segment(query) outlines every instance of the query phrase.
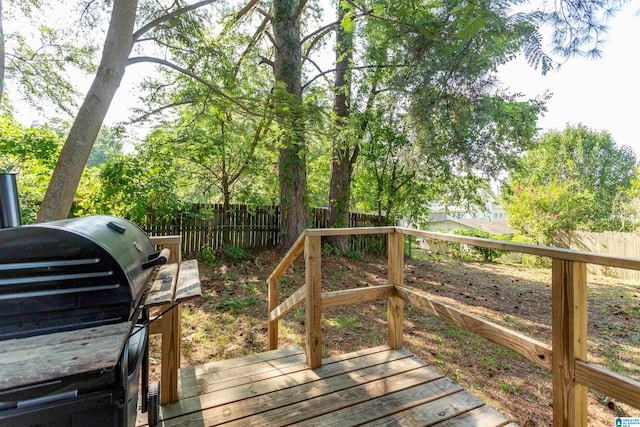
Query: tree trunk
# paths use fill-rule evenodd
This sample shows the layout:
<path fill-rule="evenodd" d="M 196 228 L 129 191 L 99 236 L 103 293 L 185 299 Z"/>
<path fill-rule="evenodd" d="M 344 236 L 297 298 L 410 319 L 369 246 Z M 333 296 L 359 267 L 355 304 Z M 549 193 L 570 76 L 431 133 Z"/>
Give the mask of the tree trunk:
<path fill-rule="evenodd" d="M 308 216 L 307 196 L 306 151 L 302 102 L 301 67 L 301 44 L 298 2 L 293 0 L 273 0 L 273 24 L 275 43 L 274 75 L 276 83 L 275 110 L 279 116 L 278 121 L 283 130 L 283 138 L 279 152 L 279 180 L 282 244 L 285 251 L 291 246 L 306 227 Z M 278 93 L 282 84 L 286 93 Z"/>
<path fill-rule="evenodd" d="M 100 64 L 93 82 L 81 106 L 61 152 L 39 212 L 37 222 L 67 218 L 70 211 L 75 193 L 90 153 L 105 116 L 123 77 L 133 42 L 133 32 L 136 15 L 137 0 L 114 0 L 112 13 Z"/>
<path fill-rule="evenodd" d="M 222 184 L 223 192 L 223 246 L 225 248 L 231 244 L 230 231 L 230 192 L 228 180 L 226 176 L 223 176 Z"/>
<path fill-rule="evenodd" d="M 5 82 L 6 67 L 5 50 L 5 37 L 3 27 L 3 7 L 2 0 L 0 0 L 0 101 L 1 103 L 4 90 Z"/>
<path fill-rule="evenodd" d="M 349 227 L 350 188 L 354 162 L 357 156 L 357 142 L 344 130 L 349 126 L 351 85 L 351 68 L 353 57 L 353 37 L 351 31 L 347 31 L 339 24 L 336 31 L 336 65 L 334 89 L 335 93 L 334 106 L 335 119 L 334 126 L 335 135 L 332 146 L 332 157 L 330 175 L 328 225 L 331 228 Z M 349 238 L 345 236 L 336 236 L 329 239 L 330 243 L 345 255 L 349 249 Z M 338 0 L 338 22 L 341 23 L 345 16 L 346 11 Z M 352 142 L 355 147 L 352 153 Z"/>

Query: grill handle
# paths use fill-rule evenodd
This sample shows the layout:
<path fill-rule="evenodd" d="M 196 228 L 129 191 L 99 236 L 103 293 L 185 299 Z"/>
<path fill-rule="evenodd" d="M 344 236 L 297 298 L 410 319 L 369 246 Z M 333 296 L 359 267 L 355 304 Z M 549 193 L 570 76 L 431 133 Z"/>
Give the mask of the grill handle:
<path fill-rule="evenodd" d="M 150 260 L 143 263 L 141 268 L 144 270 L 151 268 L 157 265 L 162 265 L 166 264 L 170 256 L 170 250 L 167 248 L 163 248 L 156 257 Z"/>

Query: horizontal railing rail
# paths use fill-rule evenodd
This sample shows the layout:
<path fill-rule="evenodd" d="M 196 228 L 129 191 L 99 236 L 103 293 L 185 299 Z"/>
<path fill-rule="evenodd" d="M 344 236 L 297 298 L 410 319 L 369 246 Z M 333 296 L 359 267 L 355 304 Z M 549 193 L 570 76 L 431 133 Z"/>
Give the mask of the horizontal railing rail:
<path fill-rule="evenodd" d="M 278 322 L 284 315 L 305 303 L 305 327 L 307 363 L 313 370 L 322 364 L 322 335 L 321 320 L 322 308 L 386 298 L 388 303 L 387 318 L 388 323 L 387 342 L 391 348 L 402 347 L 403 306 L 407 303 L 512 350 L 531 361 L 551 370 L 553 387 L 553 414 L 554 426 L 587 426 L 587 388 L 593 389 L 640 409 L 640 382 L 589 362 L 587 348 L 587 333 L 586 264 L 597 264 L 640 271 L 640 259 L 629 257 L 515 243 L 396 227 L 364 227 L 337 229 L 311 229 L 303 232 L 269 277 L 269 349 L 278 348 Z M 404 239 L 406 235 L 547 257 L 552 258 L 552 344 L 548 345 L 525 335 L 448 305 L 404 284 Z M 323 293 L 321 289 L 321 237 L 351 234 L 387 234 L 388 250 L 388 285 L 376 286 Z M 305 283 L 279 304 L 278 280 L 303 252 L 305 260 Z"/>

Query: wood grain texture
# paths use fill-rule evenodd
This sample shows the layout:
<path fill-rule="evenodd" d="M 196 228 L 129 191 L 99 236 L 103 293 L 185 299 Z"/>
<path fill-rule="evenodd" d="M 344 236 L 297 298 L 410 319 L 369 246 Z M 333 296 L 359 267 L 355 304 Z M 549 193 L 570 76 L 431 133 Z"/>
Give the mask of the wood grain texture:
<path fill-rule="evenodd" d="M 174 245 L 178 244 L 179 246 L 181 237 L 180 235 L 166 235 L 164 236 L 150 236 L 150 238 L 151 242 L 155 245 L 161 246 L 168 245 Z"/>
<path fill-rule="evenodd" d="M 394 287 L 390 285 L 384 285 L 380 286 L 374 286 L 350 289 L 330 292 L 326 292 L 322 294 L 322 308 L 342 305 L 351 304 L 387 298 L 394 294 Z"/>
<path fill-rule="evenodd" d="M 578 359 L 575 363 L 575 377 L 576 381 L 590 388 L 598 391 L 616 400 L 630 405 L 640 410 L 640 382 L 624 376 L 594 364 L 586 362 Z"/>
<path fill-rule="evenodd" d="M 160 266 L 154 280 L 152 281 L 151 288 L 145 302 L 145 305 L 150 307 L 163 304 L 172 303 L 174 298 L 177 280 L 178 270 L 178 264 L 173 263 Z"/>
<path fill-rule="evenodd" d="M 70 331 L 0 342 L 0 390 L 15 388 L 46 381 L 65 376 L 112 368 L 118 363 L 121 351 L 131 329 L 131 322 L 116 324 Z"/>
<path fill-rule="evenodd" d="M 305 284 L 306 288 L 305 309 L 305 325 L 307 362 L 310 368 L 313 369 L 320 367 L 322 363 L 322 323 L 321 316 L 322 312 L 321 281 L 321 238 L 318 236 L 307 236 L 305 240 Z"/>
<path fill-rule="evenodd" d="M 308 369 L 272 378 L 268 381 L 249 383 L 230 389 L 225 393 L 216 393 L 182 401 L 181 410 L 188 409 L 187 404 L 215 409 L 204 413 L 207 425 L 212 425 L 229 422 L 244 427 L 255 425 L 264 425 L 265 421 L 272 425 L 277 425 L 280 411 L 285 411 L 293 404 L 303 404 L 308 400 L 318 398 L 376 380 L 423 368 L 423 363 L 410 358 L 405 354 L 396 354 L 385 361 L 386 356 L 378 354 L 371 357 L 363 357 L 356 359 L 349 364 L 342 365 L 338 363 L 324 365 L 320 368 L 313 371 Z M 266 418 L 262 416 L 252 421 L 244 418 L 268 410 L 274 411 Z M 443 376 L 433 371 L 428 372 L 438 379 Z M 168 417 L 170 411 L 164 411 Z"/>
<path fill-rule="evenodd" d="M 173 235 L 171 236 L 154 236 L 150 237 L 151 241 L 154 245 L 161 246 L 164 250 L 165 248 L 170 251 L 170 255 L 168 258 L 167 263 L 171 263 L 180 264 L 182 260 L 181 247 L 181 235 Z"/>
<path fill-rule="evenodd" d="M 173 305 L 170 303 L 161 306 L 164 313 L 161 318 L 162 330 L 161 360 L 160 397 L 160 401 L 162 405 L 178 401 L 178 372 L 180 365 L 180 343 L 181 339 L 180 304 L 174 305 L 172 309 L 168 310 Z"/>
<path fill-rule="evenodd" d="M 445 427 L 447 420 L 455 420 L 457 426 L 469 425 L 500 426 L 496 419 L 504 423 L 504 418 L 437 371 L 418 359 L 405 349 L 392 350 L 387 345 L 324 359 L 321 367 L 314 370 L 301 368 L 302 356 L 299 349 L 282 349 L 242 358 L 210 363 L 205 367 L 188 368 L 189 375 L 181 376 L 181 393 L 188 391 L 189 397 L 184 397 L 178 403 L 161 407 L 161 425 L 188 427 L 223 424 L 233 426 L 333 425 L 344 426 L 377 423 L 381 425 L 402 425 L 411 420 L 417 421 L 415 425 L 429 425 L 440 422 Z M 146 425 L 146 414 L 139 414 L 137 426 Z M 473 415 L 466 418 L 476 424 L 463 424 L 464 413 Z"/>
<path fill-rule="evenodd" d="M 280 318 L 288 313 L 300 305 L 305 302 L 307 291 L 307 285 L 304 285 L 294 292 L 284 301 L 273 310 L 269 313 L 269 320 L 276 320 Z"/>
<path fill-rule="evenodd" d="M 388 235 L 388 283 L 392 286 L 402 286 L 404 283 L 404 234 L 393 233 Z M 390 347 L 397 349 L 403 347 L 404 301 L 398 296 L 394 294 L 387 299 L 388 308 L 387 312 L 388 318 L 387 343 Z"/>
<path fill-rule="evenodd" d="M 520 333 L 501 326 L 476 316 L 464 312 L 458 309 L 428 297 L 408 287 L 396 287 L 397 294 L 407 302 L 438 317 L 445 319 L 471 332 L 517 352 L 529 360 L 550 369 L 552 361 L 552 351 L 550 346 Z"/>
<path fill-rule="evenodd" d="M 181 302 L 193 298 L 200 297 L 202 296 L 198 264 L 196 259 L 183 261 L 181 264 L 178 271 L 175 294 L 173 301 L 176 302 Z"/>
<path fill-rule="evenodd" d="M 552 265 L 552 333 L 553 417 L 554 427 L 579 427 L 587 425 L 587 413 L 588 409 L 587 392 L 587 387 L 575 382 L 575 359 L 587 360 L 587 302 L 586 263 L 554 259 Z"/>
<path fill-rule="evenodd" d="M 268 350 L 274 350 L 278 348 L 278 342 L 279 316 L 274 315 L 272 319 L 273 310 L 279 305 L 279 279 L 269 279 L 268 282 Z"/>

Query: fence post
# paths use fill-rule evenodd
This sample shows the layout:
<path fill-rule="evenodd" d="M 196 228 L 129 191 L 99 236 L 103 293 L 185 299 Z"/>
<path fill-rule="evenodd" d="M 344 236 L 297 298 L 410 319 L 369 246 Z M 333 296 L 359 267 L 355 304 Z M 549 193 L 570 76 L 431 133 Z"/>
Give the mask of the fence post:
<path fill-rule="evenodd" d="M 321 236 L 306 236 L 304 252 L 305 262 L 306 302 L 305 318 L 306 332 L 306 357 L 307 365 L 312 369 L 319 368 L 322 364 L 322 341 L 321 318 L 322 301 L 321 300 Z"/>
<path fill-rule="evenodd" d="M 553 427 L 581 427 L 587 425 L 587 387 L 575 382 L 575 359 L 587 360 L 587 308 L 586 263 L 553 259 L 552 270 L 552 353 L 553 397 Z"/>
<path fill-rule="evenodd" d="M 396 232 L 388 234 L 388 281 L 389 285 L 396 285 L 400 286 L 404 284 L 404 235 Z M 395 295 L 388 298 L 388 333 L 387 342 L 389 346 L 395 349 L 403 348 L 403 308 L 404 302 L 399 296 Z"/>
<path fill-rule="evenodd" d="M 271 312 L 277 307 L 279 303 L 278 288 L 279 279 L 270 279 L 268 283 L 268 316 L 270 319 Z M 278 347 L 278 331 L 279 323 L 278 319 L 273 320 L 268 320 L 268 332 L 269 350 L 276 350 Z"/>

